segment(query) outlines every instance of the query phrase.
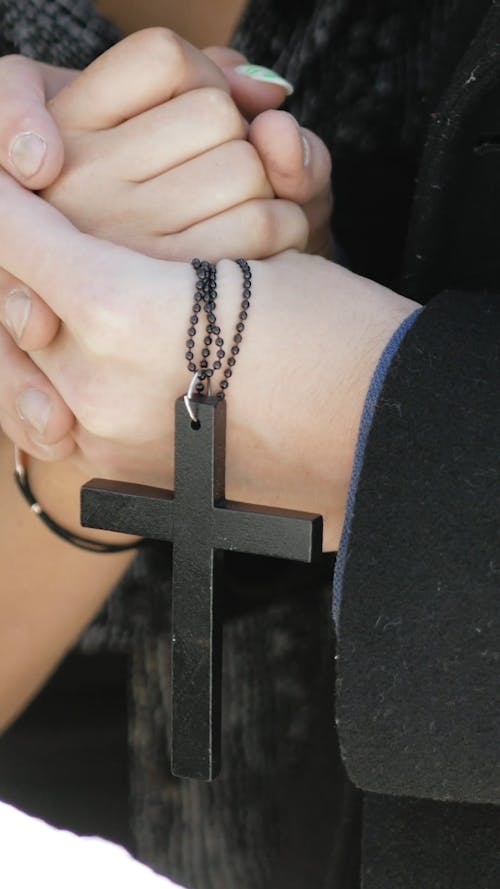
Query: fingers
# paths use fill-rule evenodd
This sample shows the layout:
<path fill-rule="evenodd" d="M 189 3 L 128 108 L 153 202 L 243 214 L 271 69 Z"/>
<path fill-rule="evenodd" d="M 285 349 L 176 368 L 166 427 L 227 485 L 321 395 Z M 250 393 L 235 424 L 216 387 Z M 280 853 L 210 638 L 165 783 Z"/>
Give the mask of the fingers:
<path fill-rule="evenodd" d="M 302 208 L 308 221 L 310 235 L 307 247 L 308 252 L 329 257 L 333 256 L 333 244 L 331 232 L 331 220 L 333 205 L 331 178 L 332 163 L 330 153 L 320 138 L 309 130 L 300 127 L 295 119 L 286 112 L 268 111 L 258 116 L 250 126 L 248 138 L 259 154 L 264 165 L 266 173 L 278 197 L 297 202 Z"/>
<path fill-rule="evenodd" d="M 293 86 L 276 73 L 263 67 L 249 64 L 244 56 L 236 51 L 225 47 L 208 47 L 203 52 L 223 70 L 229 84 L 232 96 L 241 112 L 249 120 L 267 109 L 275 109 L 280 107 L 288 96 L 293 92 Z"/>
<path fill-rule="evenodd" d="M 112 204 L 104 199 L 106 184 L 106 177 L 94 174 L 89 181 L 82 180 L 87 200 L 77 206 L 68 202 L 69 190 L 63 186 L 49 190 L 51 202 L 77 225 L 79 229 L 138 250 L 158 236 L 176 233 L 248 200 L 274 196 L 258 154 L 246 140 L 237 139 L 218 146 L 144 183 L 119 183 Z"/>
<path fill-rule="evenodd" d="M 51 310 L 40 298 L 36 293 L 17 279 L 0 268 L 0 319 L 18 346 L 25 351 L 35 351 L 46 347 L 52 342 L 58 332 L 60 321 Z"/>
<path fill-rule="evenodd" d="M 203 49 L 203 53 L 209 57 L 213 62 L 221 68 L 229 68 L 248 63 L 247 60 L 243 54 L 232 48 L 224 46 L 210 46 Z"/>
<path fill-rule="evenodd" d="M 81 268 L 85 267 L 85 238 L 53 207 L 36 195 L 18 185 L 11 177 L 0 171 L 0 205 L 2 209 L 0 216 L 0 268 L 4 268 L 9 274 L 22 280 L 64 321 L 67 313 L 71 313 L 73 302 L 79 298 L 70 285 L 75 278 L 74 266 L 80 258 Z"/>
<path fill-rule="evenodd" d="M 229 92 L 227 82 L 222 72 L 209 58 L 173 32 L 163 28 L 152 28 L 134 33 L 103 54 L 57 97 L 51 106 L 55 119 L 62 128 L 92 131 L 113 127 L 182 93 L 204 86 L 212 86 Z"/>
<path fill-rule="evenodd" d="M 64 73 L 20 56 L 7 56 L 0 59 L 0 165 L 29 189 L 39 189 L 51 184 L 60 172 L 63 162 L 63 144 L 57 128 L 45 106 L 47 90 L 52 90 L 66 79 Z M 68 72 L 68 78 L 74 75 Z"/>
<path fill-rule="evenodd" d="M 54 460 L 63 459 L 71 453 L 75 444 L 70 434 L 75 420 L 72 414 L 44 375 L 33 363 L 28 356 L 18 349 L 6 331 L 0 328 L 0 423 L 6 434 L 13 442 L 33 456 L 43 460 Z"/>
<path fill-rule="evenodd" d="M 154 255 L 159 258 L 187 262 L 200 253 L 211 262 L 217 262 L 223 258 L 236 259 L 241 256 L 254 260 L 268 257 L 292 248 L 303 251 L 307 243 L 309 230 L 305 214 L 295 203 L 273 199 L 248 201 L 213 218 L 193 226 L 180 234 L 166 237 L 157 244 Z"/>
<path fill-rule="evenodd" d="M 63 215 L 41 198 L 21 187 L 10 177 L 0 171 L 0 205 L 3 211 L 0 215 L 0 265 L 13 276 L 22 279 L 52 310 L 76 337 L 84 339 L 89 325 L 98 330 L 101 343 L 104 347 L 112 325 L 119 326 L 122 320 L 121 308 L 124 292 L 130 293 L 131 281 L 143 281 L 145 270 L 154 278 L 164 276 L 164 263 L 157 263 L 137 253 L 79 232 Z M 44 356 L 45 349 L 35 357 Z"/>
<path fill-rule="evenodd" d="M 131 190 L 126 202 L 126 207 L 133 220 L 133 230 L 154 230 L 152 223 L 156 220 L 156 232 L 163 234 L 175 233 L 249 200 L 274 196 L 258 154 L 248 142 L 240 140 L 227 143 Z"/>
<path fill-rule="evenodd" d="M 118 176 L 124 180 L 139 182 L 154 178 L 164 172 L 207 152 L 221 144 L 246 137 L 248 126 L 227 93 L 212 87 L 204 87 L 173 99 L 122 124 L 102 136 L 106 141 L 105 150 L 113 159 L 113 168 Z"/>
<path fill-rule="evenodd" d="M 294 117 L 286 112 L 266 111 L 254 120 L 250 126 L 248 138 L 261 157 L 268 177 L 277 195 L 288 200 L 293 200 L 302 205 L 330 191 L 331 163 L 330 153 L 320 138 L 310 131 L 300 127 Z"/>

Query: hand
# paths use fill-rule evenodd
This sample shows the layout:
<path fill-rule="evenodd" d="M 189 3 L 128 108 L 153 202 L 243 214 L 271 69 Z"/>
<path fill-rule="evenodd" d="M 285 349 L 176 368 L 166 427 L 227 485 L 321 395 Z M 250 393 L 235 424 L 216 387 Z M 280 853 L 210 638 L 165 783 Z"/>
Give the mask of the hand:
<path fill-rule="evenodd" d="M 302 133 L 290 115 L 271 111 L 256 118 L 250 128 L 250 140 L 269 169 L 269 177 L 275 191 L 291 201 L 301 199 L 313 225 L 311 249 L 323 250 L 325 239 L 317 222 L 328 218 L 331 204 L 329 183 L 330 165 L 328 152 L 320 140 L 312 134 L 308 137 L 310 162 L 305 169 L 303 165 Z M 73 421 L 71 414 L 49 382 L 4 334 L 0 335 L 0 361 L 8 361 L 10 389 L 16 395 L 19 415 L 35 421 L 35 429 L 20 418 L 14 441 L 40 460 L 64 455 L 71 446 L 68 438 Z M 41 65 L 19 57 L 10 57 L 0 61 L 5 76 L 3 83 L 23 83 L 19 93 L 7 90 L 5 106 L 11 109 L 9 126 L 5 130 L 5 140 L 12 143 L 11 134 L 16 131 L 15 122 L 25 118 L 25 108 L 30 107 L 30 123 L 36 122 L 36 132 L 44 134 L 48 147 L 45 160 L 48 167 L 24 184 L 42 187 L 62 159 L 62 146 L 55 143 L 57 134 L 39 99 L 44 93 L 47 98 L 75 79 L 76 73 Z M 26 350 L 40 349 L 53 338 L 59 321 L 34 293 L 5 272 L 0 272 L 0 302 L 4 322 L 8 321 L 7 306 L 12 313 L 8 328 L 15 341 Z M 236 73 L 233 68 L 244 58 L 230 49 L 212 49 L 206 51 L 224 70 L 241 105 L 253 115 L 262 107 L 279 104 L 283 97 L 283 89 L 253 81 Z M 240 208 L 242 221 L 253 215 L 252 224 L 245 226 L 245 242 L 248 247 L 248 231 L 259 231 L 269 247 L 274 229 L 280 239 L 284 229 L 276 224 L 281 202 L 266 200 Z M 140 36 L 163 46 L 175 36 L 155 29 Z M 185 251 L 188 255 L 198 252 L 208 230 L 206 224 L 193 227 L 197 243 Z M 223 78 L 205 63 L 202 70 L 224 87 Z M 287 205 L 287 215 L 300 224 L 297 208 Z M 75 99 L 74 84 L 72 90 L 63 92 L 62 109 L 69 96 Z M 232 126 L 241 126 L 241 121 L 232 110 Z M 145 246 L 136 231 L 133 246 Z M 85 105 L 85 94 L 81 94 L 80 113 Z M 158 76 L 157 83 L 164 83 L 166 78 L 164 69 L 162 77 Z M 275 157 L 274 145 L 281 146 L 279 157 Z M 172 252 L 181 247 L 176 236 Z M 81 189 L 77 187 L 77 201 L 81 204 Z M 29 309 L 30 325 L 23 327 Z M 162 58 L 158 64 L 165 66 L 167 61 Z M 58 448 L 45 448 L 58 442 Z M 116 239 L 124 239 L 121 231 Z M 329 233 L 329 224 L 322 227 Z M 287 144 L 288 154 L 282 150 Z"/>
<path fill-rule="evenodd" d="M 221 68 L 176 36 L 159 28 L 135 34 L 104 54 L 49 104 L 64 140 L 66 161 L 62 176 L 42 194 L 81 229 L 160 258 L 185 259 L 199 252 L 210 259 L 243 255 L 253 258 L 271 255 L 289 247 L 304 248 L 306 240 L 305 214 L 314 226 L 307 248 L 320 252 L 327 248 L 331 207 L 329 153 L 315 134 L 303 132 L 291 115 L 272 110 L 258 115 L 249 128 L 228 94 L 228 85 Z M 241 62 L 242 57 L 232 50 L 209 50 L 219 62 Z M 124 94 L 122 85 L 126 79 L 134 86 Z M 271 200 L 275 192 L 288 200 Z M 304 205 L 304 215 L 296 204 Z"/>
<path fill-rule="evenodd" d="M 25 186 L 33 190 L 39 190 L 53 184 L 62 169 L 64 158 L 64 149 L 60 134 L 46 106 L 63 88 L 78 76 L 80 72 L 50 65 L 17 55 L 8 55 L 0 58 L 0 166 Z M 231 87 L 231 91 L 240 110 L 249 120 L 264 110 L 278 107 L 284 102 L 285 88 L 272 84 L 259 82 L 240 75 L 233 69 L 247 61 L 242 55 L 224 47 L 212 47 L 206 50 L 206 55 L 222 68 Z M 29 135 L 35 135 L 33 140 L 25 139 Z M 152 29 L 168 34 L 164 29 Z"/>
<path fill-rule="evenodd" d="M 247 61 L 241 54 L 225 47 L 209 47 L 204 52 L 222 70 L 237 106 L 248 119 L 256 118 L 247 135 L 266 168 L 266 173 L 277 197 L 294 202 L 302 206 L 310 227 L 309 251 L 331 256 L 333 250 L 330 229 L 332 203 L 330 180 L 331 163 L 327 149 L 318 137 L 300 127 L 289 114 L 262 113 L 277 108 L 285 99 L 285 89 L 277 85 L 254 80 L 237 72 L 237 68 Z M 0 106 L 3 110 L 0 122 L 0 165 L 27 187 L 38 191 L 53 184 L 63 165 L 64 151 L 62 139 L 46 104 L 77 77 L 79 72 L 58 68 L 18 56 L 7 56 L 0 59 Z M 147 45 L 146 51 L 162 45 L 164 54 L 169 40 L 189 47 L 169 31 L 158 28 L 142 32 L 125 42 L 129 46 L 130 40 Z"/>
<path fill-rule="evenodd" d="M 74 430 L 75 452 L 70 460 L 89 476 L 98 475 L 171 486 L 173 475 L 173 401 L 186 390 L 188 381 L 183 359 L 194 281 L 193 270 L 185 263 L 163 262 L 79 233 L 53 208 L 3 175 L 0 179 L 0 200 L 6 212 L 0 218 L 0 261 L 14 276 L 24 272 L 28 283 L 64 322 L 52 344 L 32 356 L 78 420 Z M 338 546 L 362 407 L 373 371 L 390 336 L 416 304 L 378 285 L 354 275 L 326 260 L 291 252 L 252 264 L 254 293 L 245 338 L 231 385 L 228 415 L 227 495 L 231 498 L 322 513 L 325 518 L 325 547 Z M 235 263 L 219 263 L 220 323 L 227 340 L 234 325 L 241 294 L 241 275 Z M 25 236 L 29 220 L 39 234 L 26 253 Z M 1 418 L 7 435 L 13 437 L 12 410 Z"/>

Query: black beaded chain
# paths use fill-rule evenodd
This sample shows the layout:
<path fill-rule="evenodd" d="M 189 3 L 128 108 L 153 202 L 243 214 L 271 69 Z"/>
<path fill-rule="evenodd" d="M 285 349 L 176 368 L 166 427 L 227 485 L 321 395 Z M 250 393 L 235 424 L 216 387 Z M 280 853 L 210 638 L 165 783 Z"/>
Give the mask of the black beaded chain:
<path fill-rule="evenodd" d="M 217 273 L 216 266 L 207 261 L 202 261 L 196 258 L 191 261 L 197 275 L 197 282 L 186 344 L 187 350 L 185 356 L 188 362 L 187 367 L 192 374 L 197 373 L 199 381 L 196 385 L 196 391 L 201 394 L 205 388 L 204 381 L 213 377 L 222 367 L 222 360 L 226 357 L 226 353 L 220 327 L 217 323 L 215 312 L 217 304 Z M 224 399 L 240 348 L 250 305 L 252 273 L 249 264 L 243 259 L 239 259 L 235 261 L 240 267 L 243 274 L 243 296 L 233 341 L 216 397 L 220 399 Z M 202 308 L 206 311 L 207 323 L 199 367 L 195 364 L 193 351 Z M 216 357 L 209 368 L 210 348 L 214 342 L 217 348 Z"/>

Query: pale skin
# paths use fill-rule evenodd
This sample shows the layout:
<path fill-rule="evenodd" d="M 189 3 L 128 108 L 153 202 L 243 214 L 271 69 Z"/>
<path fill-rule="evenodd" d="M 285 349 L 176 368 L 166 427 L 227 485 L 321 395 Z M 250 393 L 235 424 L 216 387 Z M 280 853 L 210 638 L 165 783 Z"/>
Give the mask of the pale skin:
<path fill-rule="evenodd" d="M 59 90 L 75 76 L 18 58 L 3 59 L 6 115 L 3 119 L 4 150 L 15 127 L 16 107 L 23 112 L 17 130 L 26 130 L 26 107 L 30 107 L 29 126 L 38 113 L 37 129 L 50 142 L 46 168 L 23 184 L 39 189 L 50 181 L 61 162 L 48 115 L 40 119 L 39 90 L 43 87 L 62 132 L 66 155 L 64 173 L 45 194 L 75 221 L 118 242 L 128 243 L 154 256 L 187 258 L 198 251 L 207 256 L 213 248 L 212 226 L 204 217 L 204 207 L 210 216 L 210 201 L 202 186 L 213 179 L 218 164 L 227 163 L 227 149 L 233 151 L 231 191 L 221 195 L 214 227 L 219 233 L 227 216 L 225 247 L 231 237 L 233 255 L 263 256 L 294 245 L 303 247 L 308 236 L 323 238 L 321 231 L 329 217 L 331 200 L 329 190 L 330 163 L 327 151 L 314 134 L 308 134 L 312 162 L 305 170 L 299 128 L 290 116 L 271 111 L 254 120 L 250 129 L 229 99 L 228 80 L 214 64 L 182 44 L 184 55 L 179 59 L 180 43 L 162 32 L 145 32 L 112 51 L 109 64 L 98 63 L 64 93 Z M 39 499 L 65 527 L 79 528 L 77 491 L 89 474 L 76 457 L 62 460 L 76 450 L 73 436 L 74 414 L 56 388 L 35 364 L 41 348 L 56 337 L 60 321 L 34 291 L 5 271 L 0 273 L 2 319 L 11 290 L 21 287 L 31 295 L 31 319 L 17 347 L 13 336 L 0 329 L 0 362 L 9 372 L 0 375 L 0 416 L 5 435 L 0 435 L 0 455 L 5 483 L 2 487 L 4 538 L 0 548 L 2 570 L 1 669 L 4 680 L 0 694 L 0 724 L 5 726 L 23 708 L 99 608 L 132 559 L 132 554 L 108 556 L 101 560 L 70 547 L 51 534 L 28 512 L 11 480 L 12 440 L 38 459 L 31 461 L 30 474 Z M 233 77 L 231 68 L 227 76 L 235 82 L 239 106 L 253 113 L 282 103 L 283 90 Z M 37 390 L 52 399 L 49 424 L 43 436 L 17 415 L 16 402 L 28 390 Z M 220 63 L 237 64 L 242 58 L 223 50 L 209 52 Z M 192 216 L 179 221 L 168 212 L 180 199 Z M 134 89 L 123 92 L 123 70 L 129 75 L 135 64 Z M 113 226 L 113 220 L 126 217 L 132 223 L 128 231 Z M 187 193 L 181 197 L 174 181 L 182 173 Z M 197 131 L 191 138 L 186 122 L 196 115 Z M 280 158 L 272 148 L 277 127 L 280 137 Z M 156 181 L 161 200 L 155 200 L 150 185 Z M 82 193 L 87 214 L 92 217 L 81 220 Z M 166 187 L 165 176 L 170 169 L 174 182 Z M 89 115 L 88 95 L 100 97 L 100 104 L 93 98 Z M 145 470 L 138 465 L 131 473 L 137 477 Z M 204 102 L 210 103 L 210 115 L 203 115 Z M 248 254 L 250 223 L 254 240 Z"/>
<path fill-rule="evenodd" d="M 32 386 L 48 380 L 59 394 L 59 428 L 50 429 L 43 456 L 64 463 L 33 462 L 33 484 L 41 501 L 66 525 L 78 526 L 75 490 L 93 474 L 171 485 L 173 472 L 171 404 L 187 387 L 182 357 L 193 282 L 192 269 L 184 262 L 167 263 L 128 248 L 100 241 L 77 230 L 45 202 L 3 175 L 0 184 L 2 206 L 7 209 L 0 223 L 1 264 L 30 288 L 37 306 L 20 344 L 32 352 L 21 356 L 10 336 L 3 339 L 4 354 L 15 362 L 18 376 L 33 374 Z M 253 262 L 255 299 L 246 337 L 232 385 L 228 442 L 228 497 L 319 512 L 325 516 L 325 549 L 338 546 L 357 430 L 366 391 L 376 362 L 391 334 L 416 306 L 390 291 L 348 273 L 326 260 L 288 251 L 275 258 Z M 27 511 L 11 485 L 2 517 L 0 560 L 8 588 L 2 604 L 2 675 L 12 679 L 4 684 L 0 704 L 0 720 L 5 726 L 36 690 L 88 623 L 128 564 L 129 556 L 101 557 L 78 552 L 47 533 Z M 231 263 L 219 263 L 222 328 L 230 331 L 239 301 L 239 272 Z M 7 386 L 2 393 L 2 424 L 7 436 L 19 441 L 20 427 L 12 406 L 15 394 Z M 25 232 L 32 228 L 41 234 L 26 255 Z M 20 444 L 36 447 L 31 431 L 23 426 Z M 11 450 L 4 438 L 1 449 L 4 477 Z M 56 435 L 75 417 L 75 427 L 62 437 Z M 141 359 L 144 342 L 148 350 L 147 364 Z M 63 323 L 58 331 L 52 320 L 57 316 Z"/>

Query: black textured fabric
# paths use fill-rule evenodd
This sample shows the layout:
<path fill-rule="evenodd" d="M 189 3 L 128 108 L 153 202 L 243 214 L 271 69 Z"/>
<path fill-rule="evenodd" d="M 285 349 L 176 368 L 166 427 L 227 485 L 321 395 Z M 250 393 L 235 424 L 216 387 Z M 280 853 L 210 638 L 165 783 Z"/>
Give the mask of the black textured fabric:
<path fill-rule="evenodd" d="M 441 290 L 451 288 L 499 291 L 500 273 L 500 253 L 498 249 L 500 226 L 500 72 L 500 4 L 491 2 L 480 28 L 466 50 L 432 115 L 427 142 L 419 173 L 407 252 L 406 268 L 403 280 L 404 292 L 422 302 Z"/>
<path fill-rule="evenodd" d="M 120 32 L 95 11 L 92 0 L 4 0 L 0 2 L 0 54 L 17 53 L 48 63 L 65 67 L 83 68 L 119 39 Z"/>
<path fill-rule="evenodd" d="M 224 629 L 225 658 L 223 680 L 223 768 L 218 780 L 210 784 L 175 779 L 170 773 L 167 753 L 170 706 L 170 632 L 138 634 L 134 647 L 132 677 L 133 717 L 131 721 L 133 760 L 134 830 L 141 857 L 185 886 L 215 889 L 241 887 L 256 889 L 305 889 L 310 886 L 352 889 L 358 886 L 360 847 L 359 797 L 347 780 L 339 757 L 333 710 L 334 666 L 331 625 L 328 618 L 331 598 L 329 584 L 320 599 L 313 589 L 300 600 L 287 600 L 230 621 Z"/>
<path fill-rule="evenodd" d="M 452 0 L 378 0 L 370 3 L 366 0 L 252 0 L 234 44 L 253 60 L 277 69 L 297 87 L 287 106 L 303 125 L 319 133 L 332 152 L 335 200 L 334 227 L 336 238 L 346 251 L 351 269 L 398 290 L 415 179 L 429 115 L 429 96 L 436 92 L 435 82 L 448 41 L 460 28 L 462 6 L 467 6 L 467 21 L 479 16 L 481 4 Z M 447 54 L 451 67 L 461 44 L 457 36 Z"/>
<path fill-rule="evenodd" d="M 491 806 L 445 804 L 428 800 L 402 799 L 366 794 L 364 801 L 364 816 L 363 857 L 366 863 L 363 873 L 362 889 L 496 889 L 500 884 L 500 808 Z"/>
<path fill-rule="evenodd" d="M 274 67 L 295 85 L 296 92 L 288 103 L 289 108 L 303 124 L 317 131 L 334 150 L 335 158 L 356 154 L 373 154 L 380 150 L 392 155 L 401 150 L 412 150 L 421 139 L 426 115 L 426 99 L 446 36 L 453 23 L 460 0 L 407 0 L 403 9 L 399 0 L 308 0 L 251 0 L 240 32 L 234 43 L 251 58 Z"/>
<path fill-rule="evenodd" d="M 350 776 L 359 787 L 380 793 L 483 803 L 500 802 L 500 710 L 498 696 L 499 631 L 497 622 L 500 579 L 500 443 L 499 420 L 500 364 L 500 297 L 450 292 L 432 300 L 411 329 L 391 367 L 371 426 L 355 506 L 340 615 L 338 678 L 338 715 L 342 754 Z"/>

